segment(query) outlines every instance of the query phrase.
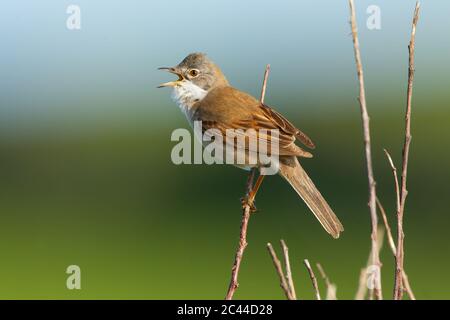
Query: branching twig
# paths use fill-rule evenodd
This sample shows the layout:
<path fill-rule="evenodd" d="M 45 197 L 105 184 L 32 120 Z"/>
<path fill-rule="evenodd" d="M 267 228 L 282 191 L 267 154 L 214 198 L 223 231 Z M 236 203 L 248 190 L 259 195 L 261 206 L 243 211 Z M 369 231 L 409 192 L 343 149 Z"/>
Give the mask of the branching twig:
<path fill-rule="evenodd" d="M 377 199 L 377 204 L 383 220 L 386 231 L 389 244 L 389 245 L 394 256 L 395 258 L 396 256 L 396 247 L 390 226 L 388 222 L 385 210 L 378 198 Z M 402 277 L 403 279 L 403 283 L 405 290 L 408 294 L 411 300 L 416 300 L 415 296 L 410 285 L 408 276 L 407 275 L 405 270 L 403 269 Z"/>
<path fill-rule="evenodd" d="M 320 294 L 317 282 L 317 280 L 313 271 L 308 260 L 306 259 L 304 259 L 304 264 L 309 274 L 313 287 L 315 294 L 317 300 L 321 300 Z"/>
<path fill-rule="evenodd" d="M 289 300 L 294 300 L 294 298 L 291 293 L 289 289 L 289 286 L 283 273 L 282 266 L 271 244 L 269 243 L 268 242 L 267 247 L 271 256 L 276 270 L 280 280 L 280 285 L 284 292 L 286 296 Z"/>
<path fill-rule="evenodd" d="M 371 223 L 372 227 L 371 238 L 371 245 L 372 261 L 374 265 L 381 269 L 381 265 L 379 257 L 377 239 L 377 223 L 378 225 L 376 210 L 376 185 L 373 172 L 372 162 L 371 147 L 370 132 L 369 117 L 366 105 L 363 71 L 360 53 L 355 10 L 353 0 L 349 0 L 351 20 L 351 26 L 357 72 L 359 84 L 359 101 L 363 127 L 365 154 L 368 178 L 369 196 L 369 200 L 368 204 L 370 209 Z M 381 270 L 380 272 L 380 277 L 375 277 L 377 283 L 374 283 L 374 294 L 377 299 L 382 299 L 381 278 Z"/>
<path fill-rule="evenodd" d="M 401 204 L 401 198 L 400 186 L 399 186 L 397 170 L 395 166 L 391 156 L 387 150 L 385 148 L 384 151 L 385 153 L 392 170 L 393 174 L 395 187 L 396 201 L 396 205 L 397 215 L 400 210 Z"/>
<path fill-rule="evenodd" d="M 327 288 L 327 292 L 326 299 L 329 300 L 337 300 L 337 298 L 336 294 L 337 288 L 335 284 L 331 283 L 323 268 L 320 263 L 317 263 L 316 265 L 325 283 Z"/>
<path fill-rule="evenodd" d="M 289 256 L 288 252 L 288 248 L 284 240 L 280 240 L 281 246 L 283 250 L 285 264 L 286 272 L 286 279 L 288 284 L 289 290 L 294 300 L 296 300 L 297 299 L 293 280 Z"/>
<path fill-rule="evenodd" d="M 230 282 L 225 300 L 231 300 L 238 286 L 238 277 L 240 266 L 245 249 L 247 245 L 247 230 L 251 212 L 251 203 L 245 203 L 243 207 L 243 211 L 241 223 L 239 244 L 235 256 L 235 260 L 232 269 L 231 279 Z M 256 168 L 252 169 L 247 182 L 246 190 L 246 195 L 245 199 L 248 199 L 248 196 L 251 191 L 253 187 L 253 182 L 256 172 Z M 265 71 L 260 100 L 262 102 L 264 101 L 267 82 L 270 67 L 271 66 L 267 65 Z"/>
<path fill-rule="evenodd" d="M 395 276 L 394 299 L 397 300 L 401 300 L 403 293 L 403 283 L 402 279 L 404 259 L 404 243 L 403 218 L 407 194 L 407 176 L 408 168 L 409 152 L 411 137 L 411 107 L 413 86 L 414 72 L 415 35 L 417 23 L 419 18 L 420 3 L 417 1 L 414 13 L 410 42 L 408 47 L 409 51 L 409 63 L 408 76 L 407 97 L 405 121 L 405 137 L 403 151 L 401 183 L 401 194 L 400 209 L 397 215 L 397 233 L 396 270 Z"/>

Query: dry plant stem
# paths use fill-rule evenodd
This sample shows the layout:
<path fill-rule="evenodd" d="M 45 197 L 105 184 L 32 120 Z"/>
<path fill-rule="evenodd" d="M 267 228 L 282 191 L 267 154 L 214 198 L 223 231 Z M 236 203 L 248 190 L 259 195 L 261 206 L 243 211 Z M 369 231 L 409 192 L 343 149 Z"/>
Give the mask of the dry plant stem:
<path fill-rule="evenodd" d="M 230 301 L 233 297 L 235 292 L 238 287 L 238 276 L 241 263 L 245 249 L 247 245 L 247 230 L 250 217 L 251 213 L 251 203 L 247 203 L 243 206 L 242 221 L 241 219 L 240 235 L 239 244 L 235 256 L 235 260 L 232 269 L 231 278 L 228 289 L 225 299 Z M 249 199 L 249 196 L 252 191 L 254 178 L 256 174 L 256 168 L 252 168 L 251 172 L 247 181 L 246 192 L 246 199 Z M 264 100 L 270 67 L 271 66 L 267 65 L 265 71 L 261 94 L 261 102 L 265 101 Z"/>
<path fill-rule="evenodd" d="M 320 263 L 316 263 L 316 265 L 318 269 L 320 274 L 324 281 L 327 286 L 331 285 L 331 283 L 323 268 Z"/>
<path fill-rule="evenodd" d="M 326 299 L 329 300 L 337 300 L 336 291 L 336 285 L 332 283 L 331 282 L 329 279 L 320 263 L 316 263 L 317 268 L 319 271 L 319 272 L 327 287 L 327 294 Z"/>
<path fill-rule="evenodd" d="M 367 261 L 366 267 L 361 269 L 359 280 L 359 284 L 357 292 L 355 296 L 355 300 L 364 300 L 366 296 L 368 289 L 368 278 L 370 270 L 373 273 L 374 270 L 370 267 L 374 265 L 372 261 L 373 255 L 371 251 Z M 377 226 L 377 233 L 378 245 L 377 250 L 379 254 L 383 245 L 384 235 L 384 230 L 382 226 Z M 369 292 L 369 299 L 372 300 L 375 296 L 375 290 L 371 289 Z M 372 282 L 371 285 L 375 285 Z"/>
<path fill-rule="evenodd" d="M 404 288 L 405 290 L 408 294 L 411 300 L 416 300 L 415 296 L 410 285 L 408 276 L 407 275 L 404 269 L 402 275 Z"/>
<path fill-rule="evenodd" d="M 244 251 L 247 245 L 247 240 L 246 242 L 248 224 L 250 216 L 250 206 L 246 205 L 243 209 L 243 215 L 241 223 L 240 238 L 238 248 L 236 253 L 235 258 L 234 264 L 232 268 L 232 275 L 227 294 L 225 300 L 231 300 L 238 286 L 238 274 Z"/>
<path fill-rule="evenodd" d="M 365 297 L 367 292 L 367 287 L 366 283 L 367 275 L 367 270 L 366 268 L 362 268 L 360 272 L 359 283 L 358 289 L 356 294 L 355 296 L 355 300 L 364 300 Z"/>
<path fill-rule="evenodd" d="M 383 220 L 387 235 L 388 239 L 389 245 L 394 256 L 395 258 L 396 256 L 396 246 L 393 238 L 392 231 L 388 222 L 386 213 L 384 208 L 378 198 L 377 199 L 377 204 Z M 407 275 L 405 270 L 403 269 L 402 277 L 403 279 L 403 285 L 408 295 L 411 300 L 416 300 L 415 296 L 410 285 L 408 276 Z"/>
<path fill-rule="evenodd" d="M 318 286 L 317 280 L 313 271 L 308 260 L 306 259 L 304 259 L 304 264 L 308 272 L 312 283 L 316 298 L 316 300 L 321 300 L 320 294 Z"/>
<path fill-rule="evenodd" d="M 396 256 L 396 246 L 393 238 L 392 231 L 388 222 L 386 213 L 381 203 L 377 196 L 377 203 L 384 225 L 386 229 L 389 245 L 394 256 Z"/>
<path fill-rule="evenodd" d="M 294 300 L 296 300 L 297 299 L 293 280 L 288 250 L 288 248 L 284 240 L 280 240 L 281 246 L 283 250 L 285 264 L 286 272 L 286 277 L 285 275 L 288 284 L 289 290 Z"/>
<path fill-rule="evenodd" d="M 269 243 L 268 242 L 267 247 L 269 252 L 272 258 L 275 268 L 280 280 L 280 285 L 284 292 L 288 300 L 295 300 L 291 293 L 289 289 L 289 286 L 283 273 L 282 267 L 281 263 L 276 254 L 271 244 Z"/>
<path fill-rule="evenodd" d="M 397 170 L 395 166 L 391 156 L 387 150 L 385 148 L 384 151 L 385 153 L 393 173 L 395 187 L 396 201 L 396 205 L 397 215 L 400 210 L 401 204 L 401 195 L 399 183 L 398 178 Z"/>
<path fill-rule="evenodd" d="M 268 77 L 270 70 L 270 65 L 268 64 L 267 63 L 266 67 L 263 80 L 262 88 L 261 92 L 260 101 L 262 103 L 264 103 L 266 91 Z"/>
<path fill-rule="evenodd" d="M 409 63 L 408 76 L 407 97 L 405 121 L 405 137 L 402 158 L 401 190 L 400 209 L 397 215 L 397 236 L 396 267 L 394 293 L 393 296 L 395 300 L 401 300 L 403 295 L 403 283 L 402 279 L 404 259 L 404 243 L 403 218 L 407 194 L 407 178 L 409 154 L 411 135 L 411 108 L 414 73 L 414 61 L 416 28 L 419 17 L 420 2 L 417 2 L 414 13 L 410 42 L 408 47 L 409 51 Z"/>
<path fill-rule="evenodd" d="M 365 154 L 368 178 L 369 200 L 368 204 L 370 211 L 372 231 L 371 233 L 372 263 L 381 269 L 381 265 L 377 248 L 378 247 L 377 232 L 377 223 L 378 225 L 376 210 L 376 183 L 374 177 L 372 164 L 371 145 L 370 132 L 369 117 L 366 104 L 363 71 L 359 47 L 355 9 L 353 0 L 349 0 L 351 20 L 351 26 L 357 72 L 359 84 L 359 101 L 362 120 L 364 140 Z M 381 281 L 375 284 L 374 294 L 376 299 L 382 299 Z M 381 278 L 381 270 L 380 272 L 380 280 Z"/>

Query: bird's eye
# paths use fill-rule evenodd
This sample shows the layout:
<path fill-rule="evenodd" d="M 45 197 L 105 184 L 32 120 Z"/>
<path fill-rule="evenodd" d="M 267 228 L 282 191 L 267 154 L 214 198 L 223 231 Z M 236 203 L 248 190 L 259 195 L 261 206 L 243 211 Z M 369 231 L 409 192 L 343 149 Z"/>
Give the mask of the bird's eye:
<path fill-rule="evenodd" d="M 192 69 L 189 71 L 189 75 L 192 77 L 197 77 L 199 73 L 200 72 L 196 69 Z"/>

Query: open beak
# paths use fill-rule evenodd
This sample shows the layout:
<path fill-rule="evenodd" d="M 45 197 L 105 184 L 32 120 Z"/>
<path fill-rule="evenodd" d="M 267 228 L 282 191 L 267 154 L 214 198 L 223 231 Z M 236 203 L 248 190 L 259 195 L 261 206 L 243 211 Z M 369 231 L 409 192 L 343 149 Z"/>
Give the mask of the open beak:
<path fill-rule="evenodd" d="M 178 72 L 176 68 L 170 67 L 161 67 L 157 69 L 160 70 L 165 70 L 178 76 L 178 79 L 175 81 L 168 82 L 160 84 L 157 88 L 170 87 L 174 87 L 178 85 L 184 79 L 180 72 Z"/>

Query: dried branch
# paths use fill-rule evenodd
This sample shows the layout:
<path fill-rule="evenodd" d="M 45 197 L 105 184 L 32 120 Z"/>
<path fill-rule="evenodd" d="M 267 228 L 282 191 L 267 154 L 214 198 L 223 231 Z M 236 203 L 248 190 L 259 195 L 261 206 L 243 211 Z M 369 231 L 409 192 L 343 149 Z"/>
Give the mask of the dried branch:
<path fill-rule="evenodd" d="M 372 228 L 371 237 L 371 251 L 373 264 L 377 266 L 381 269 L 381 265 L 378 251 L 377 226 L 378 224 L 376 210 L 376 183 L 374 178 L 372 162 L 369 117 L 366 104 L 363 71 L 360 52 L 355 10 L 353 0 L 349 0 L 351 22 L 351 26 L 357 72 L 359 84 L 359 100 L 363 129 L 365 152 L 368 179 L 369 199 L 368 205 L 370 209 L 371 223 Z M 376 299 L 382 299 L 381 278 L 381 270 L 380 275 L 375 285 L 374 292 Z"/>
<path fill-rule="evenodd" d="M 413 86 L 414 72 L 415 40 L 416 28 L 419 17 L 420 3 L 417 1 L 414 13 L 410 42 L 408 47 L 409 51 L 409 63 L 408 76 L 407 97 L 405 121 L 405 137 L 403 151 L 401 182 L 401 196 L 400 209 L 397 215 L 397 238 L 396 271 L 395 276 L 394 299 L 397 300 L 401 300 L 403 295 L 403 283 L 402 279 L 404 259 L 404 243 L 403 218 L 407 194 L 407 178 L 409 154 L 411 135 L 411 107 Z"/>
<path fill-rule="evenodd" d="M 396 199 L 396 205 L 397 215 L 400 210 L 401 202 L 401 198 L 400 188 L 398 180 L 397 170 L 395 166 L 391 156 L 387 150 L 385 148 L 384 151 L 385 153 L 392 170 L 394 178 L 395 189 Z"/>
<path fill-rule="evenodd" d="M 321 300 L 320 294 L 318 286 L 317 280 L 313 271 L 308 260 L 306 259 L 304 259 L 304 264 L 309 274 L 313 287 L 315 294 L 317 300 Z"/>
<path fill-rule="evenodd" d="M 415 296 L 410 285 L 409 279 L 404 269 L 402 275 L 404 288 L 405 290 L 408 294 L 411 300 L 416 300 Z"/>
<path fill-rule="evenodd" d="M 272 258 L 275 268 L 280 280 L 280 285 L 284 292 L 288 300 L 295 300 L 291 293 L 289 289 L 289 286 L 283 272 L 281 264 L 271 244 L 269 243 L 268 242 L 267 247 Z"/>
<path fill-rule="evenodd" d="M 392 252 L 393 252 L 394 256 L 396 256 L 396 248 L 392 233 L 392 231 L 388 222 L 386 214 L 384 208 L 378 198 L 377 196 L 377 204 L 379 209 L 380 215 L 381 213 L 382 218 L 386 231 L 389 244 L 390 247 Z"/>
<path fill-rule="evenodd" d="M 239 245 L 236 253 L 235 258 L 234 264 L 232 268 L 232 275 L 227 294 L 225 300 L 231 300 L 238 286 L 238 274 L 244 251 L 247 245 L 248 244 L 246 240 L 247 234 L 247 229 L 250 216 L 250 206 L 245 206 L 243 210 L 243 215 L 241 223 Z"/>
<path fill-rule="evenodd" d="M 326 300 L 337 300 L 337 298 L 336 294 L 337 288 L 335 284 L 331 283 L 323 268 L 320 263 L 317 263 L 316 265 L 326 285 L 327 289 L 327 290 Z"/>
<path fill-rule="evenodd" d="M 362 268 L 360 272 L 359 283 L 356 295 L 355 296 L 355 300 L 364 300 L 367 293 L 367 284 L 366 286 L 367 278 L 367 268 Z"/>
<path fill-rule="evenodd" d="M 231 300 L 235 292 L 238 287 L 238 276 L 241 263 L 243 257 L 244 251 L 247 245 L 247 230 L 251 212 L 252 205 L 247 201 L 243 206 L 243 210 L 240 231 L 240 236 L 238 248 L 235 255 L 235 260 L 232 269 L 231 278 L 228 290 L 225 299 L 227 300 Z M 251 172 L 247 181 L 246 190 L 246 195 L 243 199 L 249 199 L 249 195 L 253 188 L 253 181 L 256 174 L 256 168 L 252 168 Z M 260 100 L 263 102 L 265 97 L 268 75 L 269 75 L 270 65 L 267 65 L 265 71 Z"/>
<path fill-rule="evenodd" d="M 294 300 L 296 300 L 297 299 L 294 285 L 293 281 L 291 268 L 288 251 L 288 248 L 284 240 L 280 240 L 281 246 L 283 250 L 285 266 L 286 270 L 286 274 L 285 276 L 288 284 L 289 290 Z"/>
<path fill-rule="evenodd" d="M 327 287 L 326 300 L 337 300 L 337 294 L 336 296 L 337 290 L 337 286 L 335 284 L 331 284 L 329 285 L 331 286 Z"/>
<path fill-rule="evenodd" d="M 389 245 L 394 256 L 395 258 L 396 256 L 396 247 L 390 226 L 388 222 L 385 210 L 378 198 L 377 199 L 377 204 L 383 220 L 386 231 L 389 244 Z M 403 285 L 411 300 L 416 300 L 415 296 L 410 285 L 408 276 L 407 275 L 405 270 L 403 268 L 403 272 L 402 276 L 403 280 Z"/>
<path fill-rule="evenodd" d="M 361 269 L 358 288 L 357 292 L 355 296 L 355 300 L 364 300 L 370 285 L 370 293 L 369 291 L 370 296 L 370 300 L 372 300 L 376 293 L 375 286 L 377 282 L 379 282 L 379 268 L 375 269 L 372 267 L 378 267 L 373 264 L 373 253 L 371 252 L 368 258 L 366 267 Z M 377 235 L 378 243 L 377 252 L 379 256 L 379 254 L 383 245 L 384 239 L 384 228 L 381 226 L 377 226 Z M 370 284 L 368 280 L 369 278 L 369 274 L 372 274 L 371 278 L 372 280 Z M 378 274 L 373 274 L 377 272 Z"/>
<path fill-rule="evenodd" d="M 264 103 L 266 91 L 268 77 L 270 70 L 270 64 L 267 64 L 266 67 L 264 75 L 262 87 L 260 99 L 261 103 Z"/>

